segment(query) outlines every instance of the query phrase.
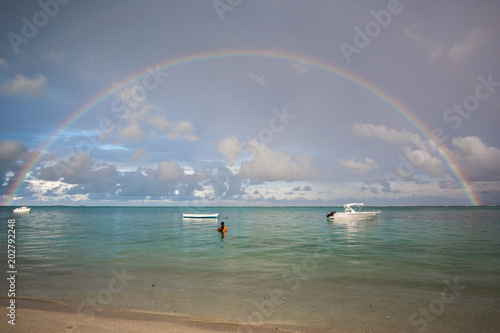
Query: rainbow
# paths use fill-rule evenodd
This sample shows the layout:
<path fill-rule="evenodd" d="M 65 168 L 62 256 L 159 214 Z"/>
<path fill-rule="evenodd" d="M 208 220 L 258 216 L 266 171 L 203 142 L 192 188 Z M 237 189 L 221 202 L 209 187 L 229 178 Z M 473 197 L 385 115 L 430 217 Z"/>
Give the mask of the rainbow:
<path fill-rule="evenodd" d="M 95 96 L 79 108 L 75 110 L 41 146 L 25 164 L 10 187 L 2 205 L 11 205 L 22 185 L 27 174 L 36 167 L 45 153 L 49 151 L 60 135 L 64 131 L 77 121 L 84 115 L 109 97 L 114 95 L 126 87 L 151 74 L 151 67 L 154 67 L 155 71 L 162 71 L 203 61 L 218 60 L 228 58 L 257 58 L 278 60 L 295 64 L 305 64 L 309 67 L 317 69 L 334 75 L 357 85 L 384 102 L 396 111 L 407 120 L 426 138 L 432 141 L 432 130 L 416 117 L 410 109 L 381 89 L 363 78 L 355 75 L 343 69 L 318 60 L 283 52 L 254 50 L 221 50 L 211 52 L 192 54 L 171 60 L 167 60 L 141 70 L 126 77 L 121 81 L 112 85 Z M 436 145 L 439 152 L 462 187 L 471 205 L 480 205 L 480 198 L 452 155 L 447 149 Z"/>

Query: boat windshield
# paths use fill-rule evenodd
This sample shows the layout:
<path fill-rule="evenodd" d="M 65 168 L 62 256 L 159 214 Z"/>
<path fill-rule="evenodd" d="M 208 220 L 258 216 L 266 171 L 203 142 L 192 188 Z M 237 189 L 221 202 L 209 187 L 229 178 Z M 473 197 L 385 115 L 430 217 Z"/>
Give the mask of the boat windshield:
<path fill-rule="evenodd" d="M 362 210 L 360 209 L 365 205 L 362 203 L 352 203 L 348 204 L 345 204 L 344 207 L 345 211 L 348 212 L 354 212 Z M 353 208 L 354 207 L 356 208 Z"/>

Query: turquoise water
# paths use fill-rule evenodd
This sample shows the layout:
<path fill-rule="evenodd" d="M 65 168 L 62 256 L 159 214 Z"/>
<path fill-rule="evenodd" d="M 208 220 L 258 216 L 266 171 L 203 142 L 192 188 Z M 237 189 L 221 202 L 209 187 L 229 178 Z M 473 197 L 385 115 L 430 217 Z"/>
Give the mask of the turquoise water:
<path fill-rule="evenodd" d="M 16 240 L 17 296 L 60 301 L 76 305 L 79 312 L 91 314 L 110 308 L 127 308 L 176 314 L 242 323 L 272 323 L 343 329 L 351 331 L 406 332 L 496 332 L 500 321 L 500 207 L 380 207 L 380 219 L 352 222 L 327 221 L 325 214 L 340 207 L 101 207 L 34 207 L 30 214 L 12 214 L 13 207 L 0 207 L 1 255 L 0 270 L 7 276 L 7 219 L 16 218 Z M 218 212 L 219 220 L 182 220 L 184 212 Z M 223 220 L 228 227 L 227 235 L 215 231 Z M 1 279 L 1 294 L 7 295 L 6 279 Z"/>

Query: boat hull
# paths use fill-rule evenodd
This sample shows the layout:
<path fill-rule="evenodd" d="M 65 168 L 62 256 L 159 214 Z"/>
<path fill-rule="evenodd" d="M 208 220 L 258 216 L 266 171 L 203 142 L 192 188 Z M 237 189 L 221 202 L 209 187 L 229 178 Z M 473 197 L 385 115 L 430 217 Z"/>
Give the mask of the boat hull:
<path fill-rule="evenodd" d="M 31 209 L 32 208 L 26 208 L 22 207 L 24 208 L 17 208 L 12 211 L 15 213 L 29 213 Z"/>
<path fill-rule="evenodd" d="M 378 212 L 353 212 L 351 213 L 337 213 L 330 217 L 329 218 L 333 220 L 358 220 L 371 219 L 376 216 L 377 213 L 380 213 Z"/>

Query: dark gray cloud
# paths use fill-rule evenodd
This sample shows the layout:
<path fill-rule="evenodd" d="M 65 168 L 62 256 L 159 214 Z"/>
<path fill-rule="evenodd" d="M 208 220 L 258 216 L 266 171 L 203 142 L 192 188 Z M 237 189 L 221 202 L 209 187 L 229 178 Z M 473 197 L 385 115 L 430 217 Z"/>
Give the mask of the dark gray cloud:
<path fill-rule="evenodd" d="M 21 142 L 13 140 L 4 140 L 0 142 L 0 172 L 12 171 L 16 171 L 20 169 L 24 163 L 25 160 L 28 156 L 29 148 Z"/>

